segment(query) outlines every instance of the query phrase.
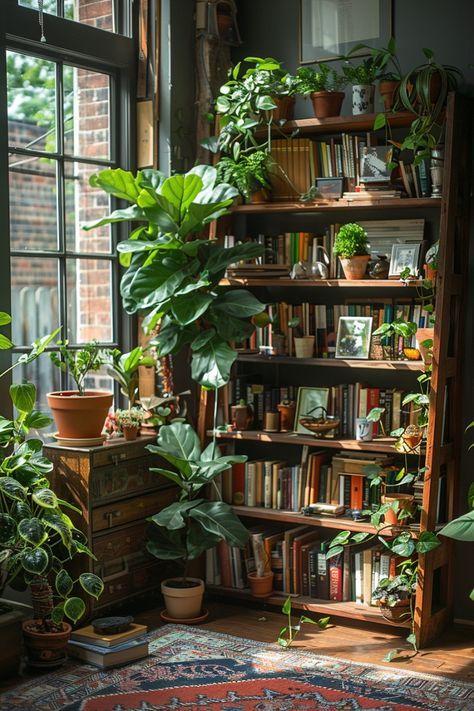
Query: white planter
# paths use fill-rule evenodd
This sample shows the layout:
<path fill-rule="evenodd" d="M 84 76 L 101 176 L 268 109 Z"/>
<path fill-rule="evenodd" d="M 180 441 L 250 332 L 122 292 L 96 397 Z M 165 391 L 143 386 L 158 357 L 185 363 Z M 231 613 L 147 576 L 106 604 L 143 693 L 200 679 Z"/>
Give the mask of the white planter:
<path fill-rule="evenodd" d="M 352 114 L 355 115 L 373 113 L 374 109 L 374 95 L 375 89 L 374 85 L 353 85 L 352 90 Z"/>
<path fill-rule="evenodd" d="M 313 357 L 315 336 L 305 336 L 300 338 L 294 338 L 295 352 L 296 358 L 309 358 Z"/>

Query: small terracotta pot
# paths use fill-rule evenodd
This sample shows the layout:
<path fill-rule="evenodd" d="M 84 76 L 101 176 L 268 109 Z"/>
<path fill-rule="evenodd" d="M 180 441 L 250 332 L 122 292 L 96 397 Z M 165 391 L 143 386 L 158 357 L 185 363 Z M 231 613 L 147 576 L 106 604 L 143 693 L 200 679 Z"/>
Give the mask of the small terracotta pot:
<path fill-rule="evenodd" d="M 294 96 L 286 96 L 282 97 L 271 97 L 277 106 L 277 108 L 273 110 L 273 121 L 286 120 L 293 120 L 294 116 L 295 98 Z"/>
<path fill-rule="evenodd" d="M 421 356 L 425 364 L 431 364 L 432 360 L 432 347 L 428 348 L 422 345 L 423 341 L 429 340 L 433 341 L 434 335 L 434 328 L 418 328 L 416 334 L 416 340 L 418 349 L 420 350 Z"/>
<path fill-rule="evenodd" d="M 396 93 L 399 87 L 401 82 L 396 80 L 382 80 L 379 84 L 379 92 L 383 100 L 384 104 L 384 108 L 386 112 L 392 111 L 396 96 Z"/>
<path fill-rule="evenodd" d="M 369 255 L 361 255 L 348 258 L 344 258 L 340 257 L 340 259 L 343 269 L 346 280 L 360 280 L 366 278 L 367 267 L 370 257 Z"/>
<path fill-rule="evenodd" d="M 97 438 L 101 435 L 108 412 L 112 404 L 113 396 L 112 392 L 88 390 L 83 395 L 79 395 L 77 391 L 60 391 L 47 394 L 48 405 L 52 412 L 58 432 L 58 436 L 62 438 L 79 439 Z"/>
<path fill-rule="evenodd" d="M 248 573 L 247 578 L 251 593 L 254 597 L 263 598 L 271 596 L 273 589 L 273 581 L 274 575 L 273 571 L 268 571 L 262 576 L 258 576 L 256 572 Z"/>
<path fill-rule="evenodd" d="M 408 622 L 410 618 L 410 600 L 409 598 L 405 600 L 400 600 L 393 606 L 389 606 L 382 600 L 378 600 L 377 603 L 384 618 L 390 622 L 398 624 L 401 622 Z"/>
<path fill-rule="evenodd" d="M 260 188 L 251 192 L 249 200 L 250 204 L 262 204 L 268 201 L 268 193 L 264 188 Z"/>
<path fill-rule="evenodd" d="M 397 513 L 403 509 L 412 510 L 414 500 L 414 496 L 410 494 L 389 494 L 380 496 L 382 504 L 391 503 L 394 501 L 398 500 L 399 504 L 398 510 L 396 513 L 393 509 L 389 509 L 384 515 L 385 524 L 394 526 L 401 525 L 402 522 L 398 521 Z"/>
<path fill-rule="evenodd" d="M 300 338 L 294 337 L 295 352 L 296 358 L 309 358 L 313 357 L 315 337 L 313 336 L 305 336 Z"/>
<path fill-rule="evenodd" d="M 314 92 L 310 95 L 313 106 L 314 116 L 317 118 L 325 118 L 339 116 L 345 95 L 344 92 L 330 91 L 320 91 L 318 92 Z"/>
<path fill-rule="evenodd" d="M 295 412 L 296 408 L 296 404 L 293 402 L 288 404 L 278 404 L 277 408 L 280 414 L 280 431 L 283 432 L 293 431 L 294 427 Z"/>
<path fill-rule="evenodd" d="M 434 268 L 430 265 L 425 263 L 424 268 L 425 278 L 431 280 L 434 284 L 436 281 L 437 275 L 439 270 Z"/>
<path fill-rule="evenodd" d="M 126 441 L 133 441 L 137 439 L 139 428 L 138 426 L 123 426 L 122 429 L 123 434 Z"/>
<path fill-rule="evenodd" d="M 217 24 L 219 36 L 222 38 L 227 39 L 230 28 L 233 26 L 233 19 L 231 15 L 226 14 L 218 13 L 216 17 L 217 17 Z"/>
<path fill-rule="evenodd" d="M 189 587 L 174 587 L 172 583 L 180 583 L 181 579 L 170 579 L 164 580 L 161 584 L 161 589 L 165 602 L 167 614 L 174 619 L 192 619 L 197 617 L 201 614 L 203 598 L 205 588 L 204 583 L 200 578 L 187 578 L 187 582 L 194 584 Z"/>
<path fill-rule="evenodd" d="M 43 633 L 31 629 L 32 625 L 41 623 L 40 621 L 32 620 L 27 620 L 22 624 L 24 639 L 28 657 L 28 662 L 30 666 L 42 668 L 51 668 L 62 665 L 66 659 L 66 648 L 72 629 L 71 625 L 65 622 L 62 623 L 63 631 Z"/>

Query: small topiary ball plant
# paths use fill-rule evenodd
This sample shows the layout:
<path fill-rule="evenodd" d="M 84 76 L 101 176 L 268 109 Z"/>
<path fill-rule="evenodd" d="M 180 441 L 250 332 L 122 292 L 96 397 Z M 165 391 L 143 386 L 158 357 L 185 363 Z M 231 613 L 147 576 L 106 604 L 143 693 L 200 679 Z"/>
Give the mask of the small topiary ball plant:
<path fill-rule="evenodd" d="M 362 226 L 356 223 L 347 223 L 340 228 L 336 236 L 333 250 L 335 254 L 344 259 L 350 258 L 356 256 L 364 256 L 369 254 L 369 247 L 367 233 Z"/>

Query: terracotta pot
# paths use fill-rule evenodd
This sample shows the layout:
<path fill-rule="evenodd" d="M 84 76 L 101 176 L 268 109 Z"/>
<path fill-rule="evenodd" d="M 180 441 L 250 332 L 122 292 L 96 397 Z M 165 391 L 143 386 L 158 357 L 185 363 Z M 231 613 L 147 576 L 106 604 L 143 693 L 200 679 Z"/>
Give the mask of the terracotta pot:
<path fill-rule="evenodd" d="M 258 576 L 256 572 L 248 573 L 247 578 L 251 593 L 254 597 L 261 598 L 269 597 L 273 591 L 273 579 L 274 575 L 273 571 L 268 571 L 262 576 Z"/>
<path fill-rule="evenodd" d="M 234 429 L 240 431 L 249 429 L 253 422 L 254 416 L 253 410 L 250 405 L 242 404 L 231 406 L 231 419 L 232 425 Z"/>
<path fill-rule="evenodd" d="M 403 524 L 397 517 L 398 512 L 403 509 L 412 510 L 414 500 L 414 496 L 410 494 L 389 494 L 380 496 L 382 504 L 391 503 L 395 501 L 399 501 L 399 507 L 397 512 L 390 508 L 384 515 L 385 524 L 395 526 Z"/>
<path fill-rule="evenodd" d="M 314 114 L 316 118 L 323 118 L 339 116 L 345 95 L 344 92 L 330 91 L 320 91 L 318 92 L 314 92 L 310 95 L 313 106 Z"/>
<path fill-rule="evenodd" d="M 273 110 L 273 121 L 286 120 L 293 120 L 294 116 L 295 98 L 294 96 L 286 96 L 282 97 L 271 97 L 277 106 L 277 108 Z"/>
<path fill-rule="evenodd" d="M 425 263 L 424 268 L 425 278 L 431 280 L 434 284 L 436 281 L 437 275 L 439 270 L 434 268 L 430 265 Z"/>
<path fill-rule="evenodd" d="M 280 431 L 283 432 L 293 431 L 294 427 L 295 412 L 296 408 L 296 404 L 293 402 L 288 404 L 278 404 L 277 408 L 280 414 Z"/>
<path fill-rule="evenodd" d="M 51 632 L 45 633 L 34 631 L 31 626 L 41 621 L 27 620 L 22 625 L 25 644 L 27 652 L 29 665 L 34 667 L 43 668 L 50 668 L 61 666 L 66 659 L 66 648 L 72 629 L 71 625 L 65 622 L 62 623 L 63 632 Z"/>
<path fill-rule="evenodd" d="M 383 100 L 384 104 L 384 108 L 386 112 L 392 112 L 394 103 L 396 97 L 396 93 L 400 85 L 400 80 L 382 80 L 379 84 L 379 92 Z"/>
<path fill-rule="evenodd" d="M 423 341 L 429 340 L 433 341 L 434 335 L 434 328 L 418 328 L 416 334 L 416 342 L 422 358 L 425 364 L 431 364 L 432 360 L 432 347 L 428 348 L 422 345 Z"/>
<path fill-rule="evenodd" d="M 186 582 L 192 585 L 188 587 L 175 587 L 174 584 L 180 584 L 182 579 L 166 579 L 161 584 L 161 589 L 165 602 L 167 614 L 174 619 L 192 619 L 197 617 L 201 614 L 203 598 L 205 588 L 203 580 L 196 578 L 187 578 Z"/>
<path fill-rule="evenodd" d="M 233 19 L 231 15 L 218 13 L 216 16 L 217 18 L 217 26 L 219 35 L 221 38 L 228 39 L 229 34 L 229 30 L 233 27 Z"/>
<path fill-rule="evenodd" d="M 392 623 L 409 622 L 410 618 L 410 599 L 396 601 L 396 605 L 392 607 L 385 604 L 383 600 L 378 600 L 377 603 L 384 618 Z"/>
<path fill-rule="evenodd" d="M 295 352 L 296 358 L 309 358 L 313 357 L 315 336 L 305 336 L 300 338 L 294 337 Z"/>
<path fill-rule="evenodd" d="M 343 269 L 346 280 L 360 280 L 366 278 L 367 267 L 370 257 L 369 255 L 361 255 L 348 258 L 344 258 L 340 257 L 340 259 Z"/>
<path fill-rule="evenodd" d="M 139 428 L 138 426 L 123 426 L 122 429 L 123 434 L 126 441 L 133 441 L 137 439 Z"/>
<path fill-rule="evenodd" d="M 47 394 L 47 400 L 58 430 L 58 436 L 63 438 L 78 439 L 97 438 L 101 435 L 107 415 L 113 399 L 113 392 L 89 390 L 83 395 L 79 395 L 77 391 L 60 391 Z"/>
<path fill-rule="evenodd" d="M 264 188 L 260 188 L 251 192 L 249 202 L 252 204 L 262 204 L 268 201 L 268 193 Z"/>

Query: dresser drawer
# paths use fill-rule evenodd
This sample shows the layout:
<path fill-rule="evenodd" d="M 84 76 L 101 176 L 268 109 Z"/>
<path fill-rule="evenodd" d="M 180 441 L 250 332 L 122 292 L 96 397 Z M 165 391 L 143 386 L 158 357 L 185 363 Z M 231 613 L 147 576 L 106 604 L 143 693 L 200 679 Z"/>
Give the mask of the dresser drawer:
<path fill-rule="evenodd" d="M 177 497 L 177 488 L 170 488 L 141 496 L 114 502 L 94 508 L 92 512 L 92 525 L 93 533 L 103 530 L 109 529 L 135 521 L 141 521 L 154 514 L 175 501 Z"/>
<path fill-rule="evenodd" d="M 158 465 L 157 458 L 150 455 L 139 459 L 134 459 L 94 469 L 91 473 L 89 482 L 91 498 L 95 505 L 120 496 L 140 494 L 153 489 L 169 488 L 170 484 L 166 478 L 158 474 L 149 471 L 150 467 Z"/>
<path fill-rule="evenodd" d="M 112 578 L 104 581 L 104 590 L 99 599 L 98 604 L 101 608 L 112 603 L 120 601 L 129 596 L 139 594 L 154 586 L 159 587 L 160 582 L 164 577 L 160 570 L 163 572 L 162 562 L 156 561 L 132 571 L 127 571 Z"/>
<path fill-rule="evenodd" d="M 145 437 L 140 437 L 136 440 L 132 442 L 125 442 L 121 440 L 116 443 L 112 440 L 111 442 L 100 447 L 90 449 L 90 459 L 92 468 L 111 465 L 116 465 L 132 459 L 148 456 L 149 452 L 145 449 L 145 445 L 156 444 L 156 436 L 147 436 Z"/>
<path fill-rule="evenodd" d="M 92 545 L 94 554 L 99 564 L 109 561 L 122 558 L 125 559 L 131 555 L 144 550 L 146 538 L 146 529 L 150 524 L 146 521 L 145 521 L 108 533 L 94 536 Z"/>

